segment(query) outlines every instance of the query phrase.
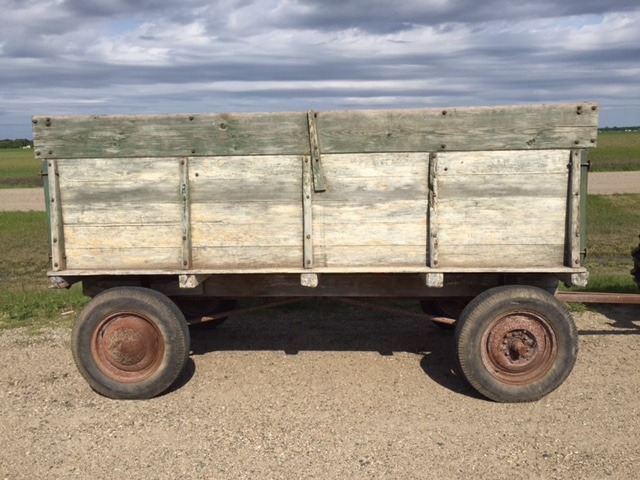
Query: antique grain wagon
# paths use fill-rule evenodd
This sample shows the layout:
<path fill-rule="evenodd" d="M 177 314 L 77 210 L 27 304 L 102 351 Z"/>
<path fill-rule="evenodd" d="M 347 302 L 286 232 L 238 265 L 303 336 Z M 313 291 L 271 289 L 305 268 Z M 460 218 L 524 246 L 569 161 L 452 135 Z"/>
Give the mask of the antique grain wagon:
<path fill-rule="evenodd" d="M 598 106 L 591 103 L 564 105 L 289 113 L 33 117 L 35 153 L 42 160 L 51 237 L 51 281 L 60 288 L 82 281 L 85 294 L 93 298 L 76 321 L 72 350 L 80 372 L 97 392 L 115 398 L 147 398 L 161 393 L 174 382 L 187 361 L 190 341 L 188 323 L 221 320 L 237 298 L 270 298 L 276 303 L 298 297 L 414 298 L 442 324 L 445 316 L 456 317 L 456 341 L 461 368 L 470 383 L 485 396 L 498 401 L 536 400 L 559 386 L 569 374 L 577 354 L 577 334 L 571 317 L 553 294 L 560 281 L 570 285 L 585 285 L 588 272 L 582 267 L 586 189 L 586 149 L 596 145 Z"/>

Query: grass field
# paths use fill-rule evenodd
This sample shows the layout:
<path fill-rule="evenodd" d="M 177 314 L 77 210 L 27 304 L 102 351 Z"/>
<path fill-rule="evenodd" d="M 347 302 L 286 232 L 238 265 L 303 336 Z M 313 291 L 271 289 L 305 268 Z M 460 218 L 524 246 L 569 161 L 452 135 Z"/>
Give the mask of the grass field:
<path fill-rule="evenodd" d="M 640 170 L 640 132 L 600 132 L 598 135 L 598 147 L 589 151 L 589 155 L 591 162 L 591 171 L 597 172 L 608 171 L 636 171 Z"/>
<path fill-rule="evenodd" d="M 76 316 L 65 312 L 76 312 L 86 301 L 79 288 L 75 287 L 69 290 L 48 290 L 49 281 L 46 276 L 48 266 L 48 236 L 45 212 L 0 212 L 0 244 L 2 248 L 0 255 L 0 328 L 19 326 L 42 327 L 69 323 Z"/>
<path fill-rule="evenodd" d="M 33 149 L 0 149 L 0 188 L 19 188 L 38 187 L 42 185 L 41 178 L 39 177 L 40 167 L 40 160 L 35 160 Z"/>

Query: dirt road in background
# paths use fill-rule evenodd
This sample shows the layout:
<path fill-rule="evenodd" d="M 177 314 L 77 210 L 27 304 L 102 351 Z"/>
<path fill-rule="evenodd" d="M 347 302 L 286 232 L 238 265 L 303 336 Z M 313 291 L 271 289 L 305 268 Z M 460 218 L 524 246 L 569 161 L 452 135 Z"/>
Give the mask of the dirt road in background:
<path fill-rule="evenodd" d="M 640 172 L 614 172 L 612 173 L 591 173 L 589 176 L 589 185 L 588 192 L 591 194 L 603 194 L 605 195 L 619 193 L 640 193 Z M 44 197 L 43 190 L 38 188 L 32 189 L 0 189 L 0 211 L 28 211 L 32 210 L 39 211 L 44 211 Z"/>
<path fill-rule="evenodd" d="M 640 478 L 640 308 L 612 307 L 575 315 L 580 334 L 580 352 L 573 373 L 559 389 L 537 403 L 499 404 L 480 399 L 461 377 L 455 360 L 453 335 L 436 329 L 428 322 L 316 301 L 299 307 L 231 318 L 211 335 L 193 337 L 189 368 L 174 390 L 149 401 L 113 401 L 93 393 L 75 369 L 69 349 L 69 329 L 58 329 L 33 336 L 19 329 L 0 332 L 0 471 L 2 478 L 185 479 L 413 479 L 417 478 L 566 479 Z"/>

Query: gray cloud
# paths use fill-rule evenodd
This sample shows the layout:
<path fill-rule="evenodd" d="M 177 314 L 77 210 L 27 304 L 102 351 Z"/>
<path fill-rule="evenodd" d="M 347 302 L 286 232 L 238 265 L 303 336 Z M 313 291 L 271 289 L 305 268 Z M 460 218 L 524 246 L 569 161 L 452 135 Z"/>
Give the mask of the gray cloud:
<path fill-rule="evenodd" d="M 603 124 L 640 124 L 640 92 L 636 85 L 640 70 L 640 7 L 636 1 L 556 0 L 503 1 L 437 0 L 369 1 L 307 0 L 187 0 L 180 2 L 165 0 L 0 0 L 0 14 L 5 21 L 0 37 L 0 137 L 29 136 L 30 114 L 134 113 L 188 111 L 322 109 L 470 105 L 595 99 L 603 104 Z"/>

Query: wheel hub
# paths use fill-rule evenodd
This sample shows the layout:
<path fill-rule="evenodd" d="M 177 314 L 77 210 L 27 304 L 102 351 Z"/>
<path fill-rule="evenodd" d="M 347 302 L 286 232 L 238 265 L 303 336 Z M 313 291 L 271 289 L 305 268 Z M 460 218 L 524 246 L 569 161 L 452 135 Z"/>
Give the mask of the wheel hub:
<path fill-rule="evenodd" d="M 483 335 L 481 358 L 488 370 L 495 377 L 506 383 L 514 385 L 521 385 L 528 384 L 543 376 L 552 366 L 556 356 L 557 348 L 557 343 L 554 332 L 547 320 L 538 314 L 531 312 L 511 312 L 496 318 Z"/>
<path fill-rule="evenodd" d="M 100 369 L 116 381 L 125 382 L 137 382 L 151 375 L 161 363 L 164 353 L 164 348 L 160 333 L 150 320 L 136 314 L 123 313 L 110 316 L 104 320 L 96 330 L 92 344 L 92 357 Z"/>

